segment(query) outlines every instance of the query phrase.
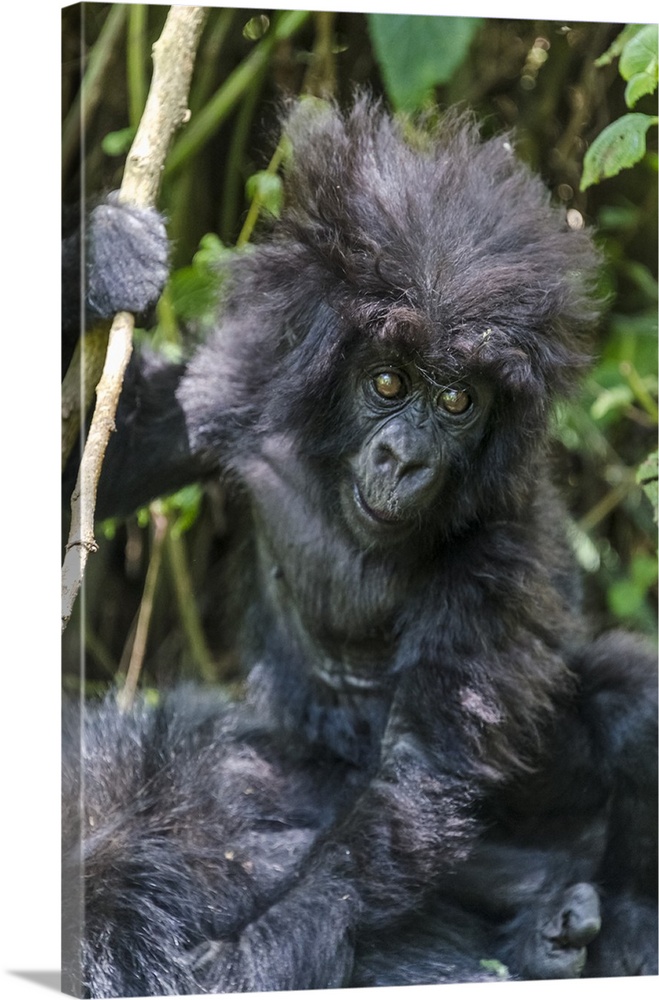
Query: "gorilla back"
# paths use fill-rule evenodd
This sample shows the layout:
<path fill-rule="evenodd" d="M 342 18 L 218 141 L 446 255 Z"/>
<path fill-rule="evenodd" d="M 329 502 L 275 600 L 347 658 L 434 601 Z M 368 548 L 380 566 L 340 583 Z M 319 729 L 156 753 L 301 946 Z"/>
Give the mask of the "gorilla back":
<path fill-rule="evenodd" d="M 87 716 L 83 763 L 84 806 L 65 838 L 67 881 L 74 890 L 72 988 L 93 995 L 264 990 L 495 978 L 480 959 L 502 958 L 514 978 L 649 973 L 656 962 L 655 850 L 656 744 L 654 657 L 628 636 L 594 640 L 578 611 L 561 507 L 546 476 L 547 421 L 555 400 L 571 390 L 586 361 L 587 336 L 598 314 L 591 294 L 598 261 L 588 234 L 570 229 L 538 179 L 519 163 L 504 138 L 482 142 L 470 121 L 447 118 L 435 132 L 410 134 L 365 99 L 344 116 L 331 107 L 302 103 L 286 124 L 294 149 L 286 175 L 287 208 L 266 239 L 234 262 L 230 290 L 217 331 L 184 368 L 156 378 L 138 369 L 127 388 L 101 486 L 103 511 L 126 510 L 154 495 L 149 470 L 158 469 L 157 490 L 191 475 L 222 477 L 241 516 L 238 649 L 247 676 L 245 701 L 213 709 L 206 698 L 172 694 L 161 707 L 122 718 L 111 703 Z M 74 741 L 70 800 L 77 802 Z"/>

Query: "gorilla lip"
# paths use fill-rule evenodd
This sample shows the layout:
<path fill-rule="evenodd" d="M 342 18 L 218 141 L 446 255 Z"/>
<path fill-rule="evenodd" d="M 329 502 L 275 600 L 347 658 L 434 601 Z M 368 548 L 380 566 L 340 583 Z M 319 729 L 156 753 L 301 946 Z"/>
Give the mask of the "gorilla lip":
<path fill-rule="evenodd" d="M 367 516 L 372 521 L 385 527 L 400 527 L 403 522 L 401 518 L 391 513 L 385 511 L 375 510 L 366 502 L 357 483 L 353 484 L 353 493 L 357 508 Z"/>

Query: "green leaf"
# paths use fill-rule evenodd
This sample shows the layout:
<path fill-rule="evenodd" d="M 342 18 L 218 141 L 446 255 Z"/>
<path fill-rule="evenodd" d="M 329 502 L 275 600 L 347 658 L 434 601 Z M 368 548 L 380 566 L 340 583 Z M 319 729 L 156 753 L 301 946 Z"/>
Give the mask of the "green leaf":
<path fill-rule="evenodd" d="M 267 15 L 261 14 L 250 19 L 245 25 L 243 29 L 243 37 L 248 40 L 255 41 L 263 37 L 267 32 L 270 26 L 270 20 Z"/>
<path fill-rule="evenodd" d="M 232 249 L 226 247 L 213 232 L 203 235 L 191 264 L 178 269 L 171 274 L 167 290 L 174 322 L 181 321 L 187 324 L 191 324 L 201 331 L 214 323 L 217 315 L 218 306 L 221 296 L 225 271 L 224 266 L 234 253 Z"/>
<path fill-rule="evenodd" d="M 387 92 L 393 105 L 399 110 L 412 111 L 421 107 L 434 87 L 449 80 L 466 56 L 473 38 L 483 19 L 473 18 L 414 15 L 368 14 L 369 30 L 374 51 Z"/>
<path fill-rule="evenodd" d="M 279 217 L 283 202 L 283 188 L 280 176 L 270 171 L 264 170 L 256 173 L 249 177 L 246 184 L 246 195 L 251 202 L 257 197 L 262 207 L 275 217 Z"/>
<path fill-rule="evenodd" d="M 192 484 L 165 498 L 162 501 L 164 511 L 170 519 L 172 532 L 180 536 L 190 529 L 197 520 L 203 499 L 203 490 L 199 484 Z"/>
<path fill-rule="evenodd" d="M 196 267 L 203 267 L 211 269 L 215 268 L 221 264 L 233 252 L 226 247 L 215 233 L 207 233 L 200 238 L 199 248 L 193 256 L 193 265 Z"/>
<path fill-rule="evenodd" d="M 632 77 L 625 88 L 625 100 L 628 107 L 631 108 L 645 95 L 653 93 L 657 86 L 656 70 L 654 76 L 647 73 L 641 73 Z"/>
<path fill-rule="evenodd" d="M 603 205 L 599 211 L 597 223 L 598 230 L 602 232 L 607 230 L 633 233 L 638 227 L 641 221 L 642 211 L 638 206 L 630 204 L 622 205 Z"/>
<path fill-rule="evenodd" d="M 634 315 L 612 313 L 610 319 L 610 333 L 604 349 L 604 356 L 614 361 L 617 369 L 620 362 L 633 361 L 638 369 L 649 375 L 657 376 L 657 315 L 656 304 L 649 309 Z"/>
<path fill-rule="evenodd" d="M 637 113 L 630 113 L 623 116 L 606 127 L 594 141 L 584 157 L 584 167 L 580 188 L 583 192 L 587 187 L 604 179 L 617 175 L 620 171 L 637 163 L 643 158 L 646 150 L 646 134 L 649 128 L 659 121 L 658 117 Z"/>
<path fill-rule="evenodd" d="M 625 276 L 643 295 L 649 302 L 656 304 L 659 298 L 659 287 L 656 277 L 648 265 L 632 260 L 622 262 L 621 269 Z M 657 333 L 657 320 L 656 311 L 650 313 L 645 319 L 645 323 L 651 327 L 653 333 Z M 643 317 L 638 316 L 639 320 L 643 323 Z"/>
<path fill-rule="evenodd" d="M 219 298 L 220 282 L 217 275 L 205 268 L 187 266 L 176 271 L 171 275 L 170 284 L 171 298 L 176 316 L 184 322 L 190 322 L 194 321 L 203 322 L 215 316 Z"/>
<path fill-rule="evenodd" d="M 121 156 L 126 154 L 130 148 L 132 142 L 136 132 L 135 127 L 127 127 L 120 130 L 108 133 L 104 137 L 101 144 L 104 154 L 111 156 Z"/>
<path fill-rule="evenodd" d="M 659 69 L 657 28 L 653 25 L 647 25 L 626 44 L 622 52 L 619 65 L 620 74 L 628 83 L 625 93 L 625 99 L 628 107 L 633 107 L 641 97 L 654 92 L 657 87 Z"/>
<path fill-rule="evenodd" d="M 653 25 L 646 25 L 626 43 L 621 54 L 619 66 L 620 73 L 624 80 L 628 81 L 634 76 L 640 73 L 650 73 L 654 75 L 655 85 L 657 81 L 658 43 L 657 27 Z"/>

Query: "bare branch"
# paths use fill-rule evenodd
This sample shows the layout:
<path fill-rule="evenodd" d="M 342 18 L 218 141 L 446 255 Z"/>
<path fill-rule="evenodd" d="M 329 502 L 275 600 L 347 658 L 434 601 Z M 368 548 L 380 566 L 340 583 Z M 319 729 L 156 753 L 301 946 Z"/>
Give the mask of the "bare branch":
<path fill-rule="evenodd" d="M 161 35 L 153 49 L 154 72 L 145 110 L 127 160 L 120 195 L 122 201 L 144 207 L 155 204 L 166 157 L 174 132 L 188 118 L 187 99 L 197 46 L 207 11 L 202 8 L 173 6 L 170 10 Z M 83 578 L 89 552 L 95 551 L 94 518 L 98 481 L 109 437 L 114 427 L 115 415 L 124 375 L 132 350 L 133 316 L 127 313 L 119 313 L 115 319 L 110 333 L 104 369 L 97 389 L 95 410 L 72 498 L 72 520 L 62 572 L 62 630 L 68 622 Z"/>

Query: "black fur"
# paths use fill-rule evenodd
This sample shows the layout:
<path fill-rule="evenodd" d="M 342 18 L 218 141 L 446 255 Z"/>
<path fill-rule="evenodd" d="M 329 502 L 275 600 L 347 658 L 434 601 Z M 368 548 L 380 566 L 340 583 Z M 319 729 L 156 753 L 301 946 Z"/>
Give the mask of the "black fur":
<path fill-rule="evenodd" d="M 593 641 L 576 607 L 560 505 L 546 476 L 547 421 L 555 399 L 570 390 L 586 361 L 586 336 L 596 318 L 592 289 L 597 262 L 588 234 L 570 231 L 543 188 L 499 137 L 482 144 L 473 125 L 458 119 L 404 141 L 400 127 L 364 100 L 349 115 L 303 103 L 287 124 L 295 152 L 287 173 L 288 208 L 268 239 L 236 261 L 220 327 L 186 367 L 152 378 L 138 372 L 128 388 L 102 485 L 104 511 L 127 509 L 187 477 L 220 471 L 236 506 L 242 507 L 239 649 L 248 677 L 246 702 L 235 705 L 180 691 L 124 717 L 110 703 L 85 717 L 83 841 L 78 848 L 76 794 L 77 716 L 65 748 L 65 842 L 70 986 L 93 996 L 287 989 L 490 979 L 499 975 L 480 960 L 499 959 L 516 979 L 656 972 L 656 690 L 653 655 L 622 633 Z M 84 927 L 79 922 L 78 864 L 84 872 Z"/>

